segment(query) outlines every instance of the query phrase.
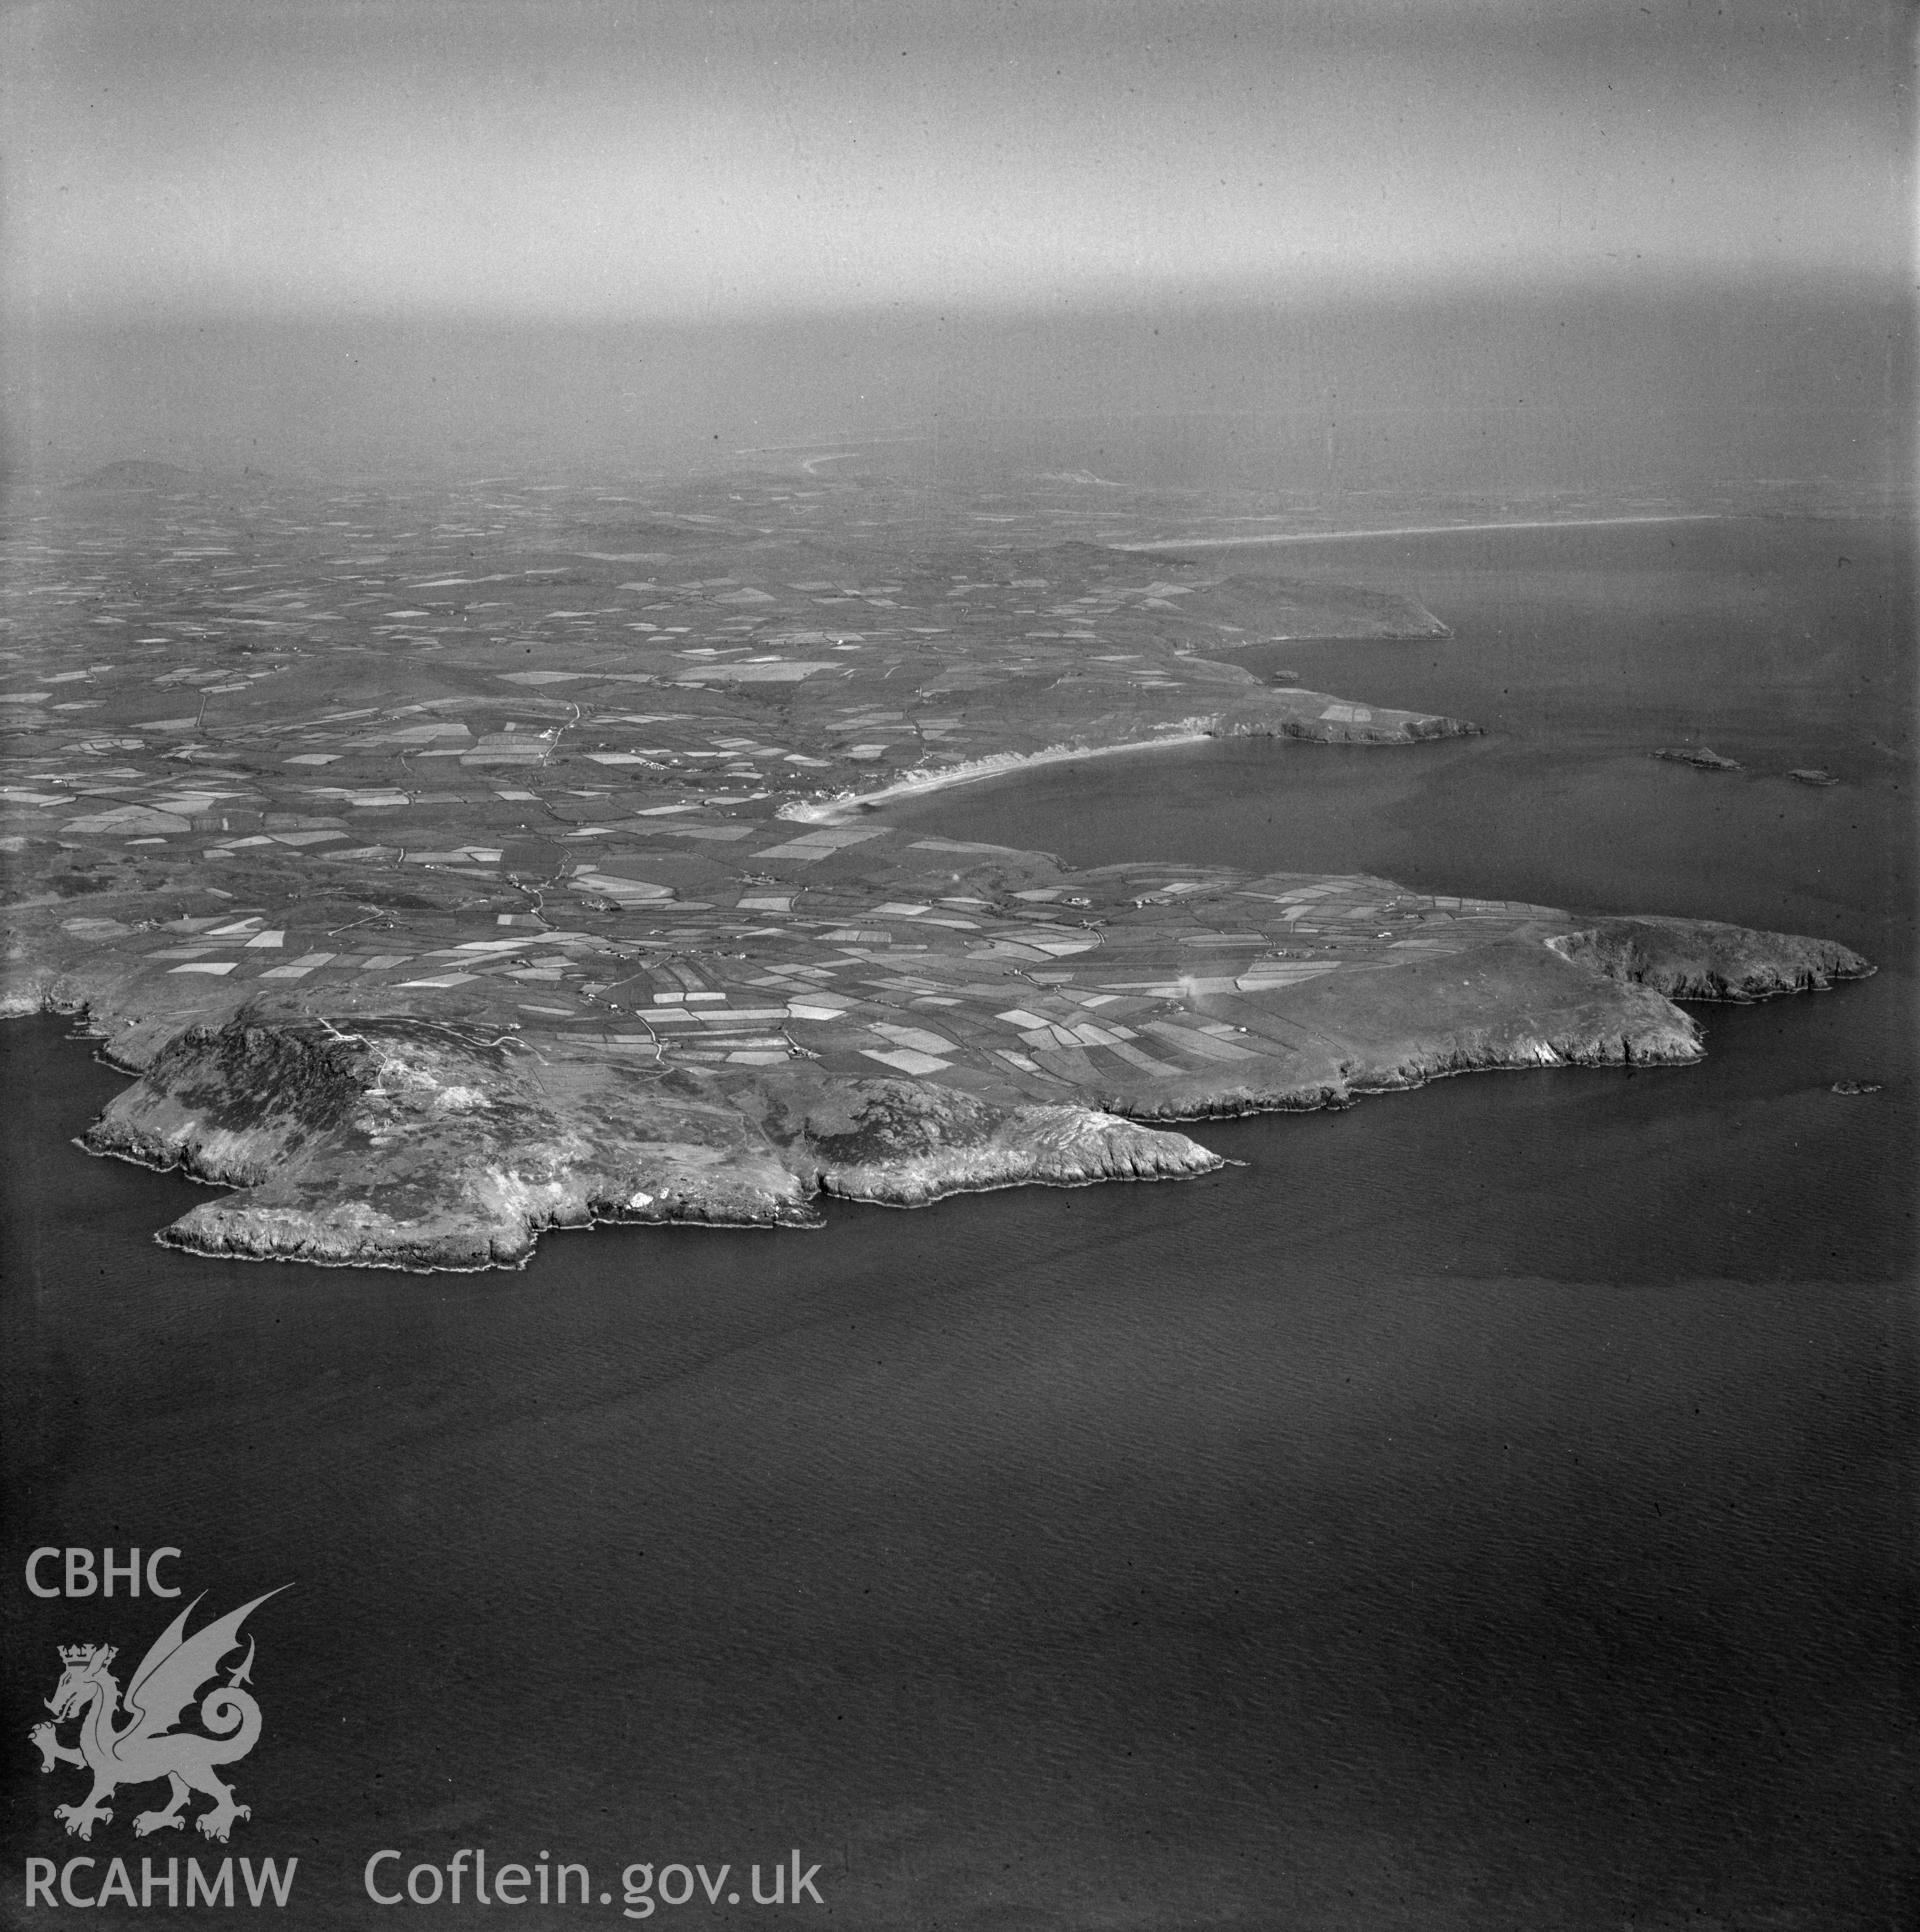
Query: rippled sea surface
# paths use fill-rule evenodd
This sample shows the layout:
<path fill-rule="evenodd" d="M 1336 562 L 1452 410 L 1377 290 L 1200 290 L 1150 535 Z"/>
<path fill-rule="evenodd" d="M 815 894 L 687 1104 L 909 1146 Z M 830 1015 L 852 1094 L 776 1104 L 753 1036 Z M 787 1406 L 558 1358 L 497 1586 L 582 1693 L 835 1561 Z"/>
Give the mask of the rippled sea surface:
<path fill-rule="evenodd" d="M 613 1893 L 625 1863 L 818 1863 L 822 1921 L 869 1927 L 1895 1927 L 1911 1922 L 1915 1350 L 1911 552 L 1904 534 L 1869 524 L 1751 522 L 1246 550 L 1235 566 L 1411 589 L 1455 628 L 1439 643 L 1257 646 L 1241 661 L 1345 694 L 1475 717 L 1488 738 L 1400 752 L 1248 744 L 1098 762 L 946 793 L 895 814 L 930 833 L 1043 846 L 1083 864 L 1136 855 L 1343 870 L 1584 908 L 1692 913 L 1839 937 L 1883 965 L 1864 985 L 1752 1009 L 1702 1008 L 1711 1056 L 1693 1069 L 1481 1075 L 1327 1114 L 1208 1126 L 1200 1137 L 1243 1164 L 1197 1183 L 974 1197 L 916 1213 L 837 1207 L 816 1235 L 634 1230 L 552 1238 L 521 1275 L 428 1277 L 200 1262 L 149 1241 L 195 1194 L 186 1181 L 86 1159 L 68 1140 L 120 1083 L 47 1020 L 7 1034 L 7 1548 L 172 1544 L 210 1611 L 293 1581 L 251 1621 L 265 1734 L 233 1778 L 254 1811 L 230 1849 L 302 1858 L 289 1924 L 357 1926 L 385 1918 L 359 1887 L 369 1852 L 579 1860 Z M 67 1642 L 143 1644 L 163 1620 L 149 1607 L 31 1603 L 9 1590 L 7 1896 L 26 1856 L 70 1851 L 25 1742 Z M 1646 753 L 1704 741 L 1748 769 L 1706 777 Z M 200 1844 L 135 1845 L 121 1818 L 89 1851 L 205 1852 Z M 1817 763 L 1844 781 L 1815 791 L 1783 775 Z"/>

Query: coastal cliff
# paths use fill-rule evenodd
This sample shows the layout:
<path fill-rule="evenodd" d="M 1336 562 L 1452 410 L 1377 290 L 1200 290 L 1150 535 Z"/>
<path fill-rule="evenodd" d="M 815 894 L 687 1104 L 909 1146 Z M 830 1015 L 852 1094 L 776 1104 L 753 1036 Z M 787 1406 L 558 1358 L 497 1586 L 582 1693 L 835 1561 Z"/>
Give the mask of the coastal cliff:
<path fill-rule="evenodd" d="M 1186 1138 L 1078 1106 L 1000 1106 L 971 1095 L 898 1080 L 833 1081 L 804 1069 L 772 1082 L 681 1069 L 655 1078 L 582 1059 L 554 1063 L 485 1039 L 402 1024 L 372 1025 L 347 1038 L 238 1020 L 220 1028 L 193 1028 L 170 1043 L 88 1132 L 87 1147 L 242 1190 L 195 1207 L 161 1235 L 165 1243 L 209 1254 L 349 1265 L 466 1269 L 524 1262 L 543 1230 L 625 1221 L 764 1227 L 814 1225 L 823 1194 L 904 1207 L 1012 1185 L 1181 1177 L 1215 1170 L 1221 1161 Z"/>
<path fill-rule="evenodd" d="M 1165 1122 L 1336 1106 L 1463 1072 L 1613 1065 L 1683 1065 L 1701 1057 L 1700 1029 L 1672 998 L 1751 998 L 1822 988 L 1872 970 L 1857 954 L 1828 942 L 1672 918 L 1526 924 L 1466 953 L 1404 958 L 1390 971 L 1327 973 L 1291 987 L 1272 1020 L 1231 981 L 1188 982 L 1206 1068 L 1181 1070 L 1137 1051 L 1133 1078 L 1092 1080 L 1074 1100 L 1035 1098 L 1033 1080 L 854 1078 L 799 1058 L 750 1067 L 623 1063 L 587 1041 L 530 1041 L 485 1027 L 369 1017 L 348 1024 L 243 1011 L 171 1036 L 87 1134 L 88 1148 L 238 1190 L 194 1206 L 160 1238 L 204 1254 L 413 1269 L 467 1269 L 524 1263 L 543 1231 L 617 1221 L 774 1228 L 816 1225 L 823 1197 L 905 1207 L 1002 1187 L 1190 1177 L 1219 1169 L 1220 1158 Z"/>

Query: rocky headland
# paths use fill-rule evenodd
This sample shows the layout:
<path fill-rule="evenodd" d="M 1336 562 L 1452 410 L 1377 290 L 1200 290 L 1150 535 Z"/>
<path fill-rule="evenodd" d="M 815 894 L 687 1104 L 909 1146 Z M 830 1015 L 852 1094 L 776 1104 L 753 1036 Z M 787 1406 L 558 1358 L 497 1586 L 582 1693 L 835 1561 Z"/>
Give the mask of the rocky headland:
<path fill-rule="evenodd" d="M 593 1043 L 380 1016 L 338 1021 L 246 1010 L 142 1046 L 139 1026 L 111 1028 L 105 999 L 92 1019 L 136 1078 L 87 1134 L 88 1147 L 236 1190 L 196 1205 L 162 1234 L 163 1241 L 208 1254 L 425 1270 L 520 1264 L 543 1231 L 612 1221 L 799 1228 L 816 1223 L 826 1197 L 905 1207 L 1004 1186 L 1182 1178 L 1218 1169 L 1220 1158 L 1167 1123 L 1258 1112 L 1326 1107 L 1464 1072 L 1614 1065 L 1682 1065 L 1701 1056 L 1700 1028 L 1674 999 L 1750 999 L 1827 987 L 1872 970 L 1859 956 L 1830 943 L 1678 919 L 1532 919 L 1470 948 L 1365 974 L 1323 974 L 1298 985 L 1258 1031 L 1257 986 L 1194 990 L 1194 1017 L 1215 1010 L 1241 1021 L 1187 1033 L 1218 1058 L 1088 1082 L 1071 1101 L 1043 1101 L 979 1068 L 948 1082 L 835 1074 L 802 1057 L 754 1067 L 632 1062 Z M 51 1005 L 82 1000 L 79 981 L 46 988 Z"/>

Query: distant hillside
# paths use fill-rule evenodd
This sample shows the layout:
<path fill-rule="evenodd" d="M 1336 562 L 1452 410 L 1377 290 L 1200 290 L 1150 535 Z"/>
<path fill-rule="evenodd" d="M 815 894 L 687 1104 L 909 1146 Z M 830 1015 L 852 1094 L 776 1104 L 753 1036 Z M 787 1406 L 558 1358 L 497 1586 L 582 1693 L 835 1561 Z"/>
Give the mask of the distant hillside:
<path fill-rule="evenodd" d="M 193 473 L 177 465 L 152 460 L 122 460 L 103 465 L 77 480 L 73 488 L 107 490 L 154 489 L 176 490 L 192 486 L 195 480 Z"/>

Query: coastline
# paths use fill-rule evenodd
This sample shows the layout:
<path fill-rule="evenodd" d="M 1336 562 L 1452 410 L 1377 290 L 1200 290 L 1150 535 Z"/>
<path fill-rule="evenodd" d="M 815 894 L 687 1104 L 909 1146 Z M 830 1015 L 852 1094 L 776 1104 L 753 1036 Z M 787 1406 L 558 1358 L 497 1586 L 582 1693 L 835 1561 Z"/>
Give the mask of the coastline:
<path fill-rule="evenodd" d="M 1440 737 L 1481 736 L 1481 728 L 1470 722 L 1381 706 L 1360 705 L 1302 687 L 1262 688 L 1247 678 L 1242 693 L 1265 700 L 1292 700 L 1293 705 L 1263 705 L 1250 711 L 1229 709 L 1165 722 L 1161 735 L 1090 746 L 1054 745 L 1033 753 L 995 753 L 949 766 L 909 773 L 871 792 L 844 792 L 826 800 L 792 800 L 780 806 L 774 816 L 787 822 L 841 824 L 855 813 L 897 799 L 921 796 L 962 784 L 1044 766 L 1169 747 L 1190 746 L 1224 738 L 1262 736 L 1318 743 L 1414 744 Z"/>
<path fill-rule="evenodd" d="M 1689 1065 L 1704 1056 L 1700 1027 L 1676 999 L 1759 1000 L 1870 976 L 1872 964 L 1838 944 L 1680 918 L 1551 915 L 1480 947 L 1361 976 L 1344 991 L 1321 978 L 1295 993 L 1288 1017 L 1305 1035 L 1280 1039 L 1244 1003 L 1201 1007 L 1222 1016 L 1209 1034 L 1147 1024 L 1150 1041 L 1209 1038 L 1206 1064 L 1179 1068 L 1142 1059 L 1132 1079 L 1086 1070 L 1078 1093 L 929 1085 L 790 1063 L 746 1078 L 688 1067 L 672 1091 L 636 1085 L 585 1049 L 556 1072 L 457 1033 L 427 1040 L 403 1021 L 364 1021 L 351 1037 L 314 1022 L 241 1015 L 174 1035 L 109 1103 L 81 1140 L 86 1151 L 236 1191 L 195 1206 L 157 1234 L 161 1244 L 205 1255 L 422 1271 L 520 1267 L 546 1231 L 630 1223 L 733 1227 L 814 1226 L 828 1197 L 903 1208 L 1019 1186 L 1188 1178 L 1217 1171 L 1223 1158 L 1179 1129 L 1201 1120 L 1346 1107 L 1363 1094 L 1402 1092 L 1466 1071 Z"/>
<path fill-rule="evenodd" d="M 840 794 L 826 801 L 795 800 L 781 806 L 774 816 L 788 822 L 839 824 L 857 812 L 902 798 L 918 797 L 947 788 L 1042 766 L 1135 752 L 1205 743 L 1214 734 L 1205 730 L 1176 730 L 1164 736 L 1099 746 L 1053 746 L 1036 753 L 997 753 L 938 769 L 909 774 L 873 792 Z"/>

